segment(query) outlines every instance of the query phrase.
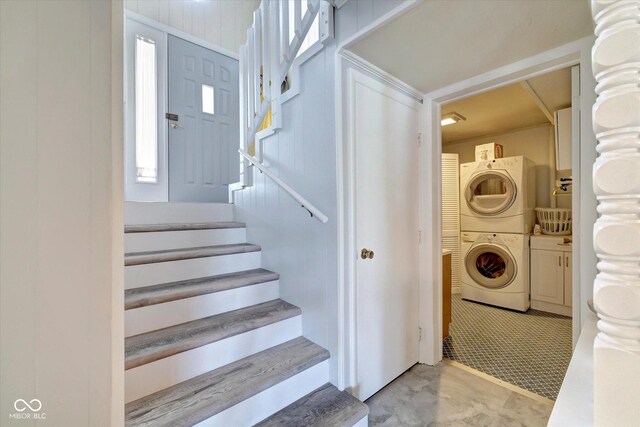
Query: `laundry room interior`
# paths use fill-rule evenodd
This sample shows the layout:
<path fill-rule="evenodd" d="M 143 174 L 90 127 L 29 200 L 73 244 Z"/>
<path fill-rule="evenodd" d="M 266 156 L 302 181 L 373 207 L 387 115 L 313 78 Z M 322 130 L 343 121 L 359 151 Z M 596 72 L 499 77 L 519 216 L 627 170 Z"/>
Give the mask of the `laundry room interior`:
<path fill-rule="evenodd" d="M 579 66 L 556 70 L 442 105 L 442 238 L 443 260 L 443 355 L 453 361 L 469 367 L 547 399 L 556 399 L 572 354 L 572 253 L 573 190 L 572 152 L 579 128 L 578 99 Z"/>

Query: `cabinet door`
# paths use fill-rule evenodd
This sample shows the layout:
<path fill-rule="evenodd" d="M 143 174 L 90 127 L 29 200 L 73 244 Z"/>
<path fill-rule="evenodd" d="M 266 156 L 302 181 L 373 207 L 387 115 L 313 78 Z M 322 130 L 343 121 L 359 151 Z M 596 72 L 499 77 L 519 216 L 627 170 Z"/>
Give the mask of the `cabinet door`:
<path fill-rule="evenodd" d="M 572 252 L 563 252 L 564 260 L 564 305 L 568 306 L 572 306 Z"/>
<path fill-rule="evenodd" d="M 534 250 L 531 250 L 531 299 L 556 304 L 563 304 L 564 296 L 563 281 L 564 283 L 564 261 L 563 252 L 559 251 Z"/>
<path fill-rule="evenodd" d="M 572 107 L 556 111 L 555 115 L 556 125 L 556 170 L 567 170 L 572 168 Z"/>

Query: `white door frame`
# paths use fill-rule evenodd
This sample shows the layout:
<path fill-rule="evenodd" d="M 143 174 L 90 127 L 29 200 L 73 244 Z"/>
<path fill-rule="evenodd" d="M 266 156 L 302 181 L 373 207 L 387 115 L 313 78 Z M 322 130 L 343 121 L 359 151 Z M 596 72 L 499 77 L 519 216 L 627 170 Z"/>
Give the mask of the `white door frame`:
<path fill-rule="evenodd" d="M 207 49 L 239 61 L 239 54 L 196 37 L 172 27 L 139 14 L 125 9 L 124 14 L 125 30 L 126 32 L 126 21 L 129 19 L 163 33 L 164 62 L 157 64 L 163 67 L 158 72 L 158 83 L 160 87 L 159 92 L 163 95 L 158 98 L 164 105 L 164 111 L 168 112 L 168 35 L 172 35 Z M 161 191 L 164 195 L 163 200 L 153 200 L 165 203 L 169 201 L 169 182 L 168 133 L 165 126 L 165 131 L 157 134 L 162 140 L 158 152 L 158 170 L 163 172 L 162 180 L 158 183 L 162 186 Z M 128 77 L 127 73 L 133 69 L 129 63 L 128 53 L 125 45 L 124 50 L 124 99 L 128 100 L 127 87 Z M 134 125 L 125 112 L 125 135 L 133 135 L 135 130 L 131 127 Z M 135 151 L 135 147 L 129 147 L 125 138 L 125 158 L 130 159 Z"/>
<path fill-rule="evenodd" d="M 595 85 L 591 71 L 591 50 L 594 38 L 590 36 L 561 46 L 534 56 L 425 94 L 421 127 L 424 137 L 423 148 L 420 152 L 421 173 L 420 180 L 422 184 L 420 197 L 421 229 L 426 237 L 420 247 L 421 324 L 425 338 L 421 343 L 421 362 L 432 365 L 442 360 L 442 295 L 441 286 L 442 276 L 441 253 L 441 189 L 438 184 L 441 178 L 441 157 L 442 149 L 440 121 L 442 104 L 498 88 L 559 69 L 580 65 L 580 140 L 574 138 L 572 149 L 572 172 L 574 179 L 572 202 L 574 238 L 573 245 L 573 342 L 575 346 L 586 315 L 586 300 L 591 297 L 592 282 L 595 277 L 596 258 L 591 242 L 592 230 L 596 217 L 596 201 L 591 190 L 591 168 L 596 156 L 595 146 L 596 142 L 591 127 L 591 107 L 595 100 Z"/>

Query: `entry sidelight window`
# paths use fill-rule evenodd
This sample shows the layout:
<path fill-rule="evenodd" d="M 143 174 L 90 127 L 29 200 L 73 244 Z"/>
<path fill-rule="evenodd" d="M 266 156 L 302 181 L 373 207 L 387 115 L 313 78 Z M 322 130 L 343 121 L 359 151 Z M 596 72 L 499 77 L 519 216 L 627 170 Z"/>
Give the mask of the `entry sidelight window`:
<path fill-rule="evenodd" d="M 156 76 L 157 58 L 156 45 L 154 41 L 137 35 L 135 47 L 135 148 L 136 176 L 138 182 L 156 183 L 158 175 L 158 143 L 157 80 Z"/>

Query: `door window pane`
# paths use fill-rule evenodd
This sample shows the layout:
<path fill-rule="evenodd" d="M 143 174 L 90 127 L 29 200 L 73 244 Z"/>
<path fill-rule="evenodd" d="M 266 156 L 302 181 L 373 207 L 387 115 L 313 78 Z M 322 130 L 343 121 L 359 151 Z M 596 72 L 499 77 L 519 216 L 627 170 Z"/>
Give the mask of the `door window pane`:
<path fill-rule="evenodd" d="M 479 255 L 476 260 L 476 267 L 479 273 L 485 277 L 491 279 L 495 279 L 502 276 L 506 270 L 506 264 L 502 257 L 495 253 L 490 252 L 486 252 Z"/>
<path fill-rule="evenodd" d="M 502 179 L 494 178 L 489 178 L 480 182 L 474 189 L 474 195 L 503 195 L 507 193 L 507 189 L 506 185 Z"/>
<path fill-rule="evenodd" d="M 157 104 L 156 51 L 156 46 L 155 42 L 140 36 L 136 36 L 135 57 L 135 137 L 137 178 L 138 182 L 144 182 L 157 183 L 157 136 L 158 126 L 157 122 L 158 108 Z"/>
<path fill-rule="evenodd" d="M 202 112 L 210 114 L 214 114 L 214 87 L 206 85 L 202 85 Z"/>

